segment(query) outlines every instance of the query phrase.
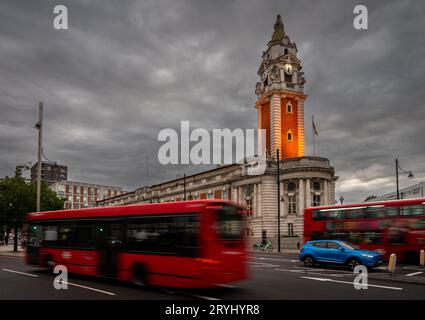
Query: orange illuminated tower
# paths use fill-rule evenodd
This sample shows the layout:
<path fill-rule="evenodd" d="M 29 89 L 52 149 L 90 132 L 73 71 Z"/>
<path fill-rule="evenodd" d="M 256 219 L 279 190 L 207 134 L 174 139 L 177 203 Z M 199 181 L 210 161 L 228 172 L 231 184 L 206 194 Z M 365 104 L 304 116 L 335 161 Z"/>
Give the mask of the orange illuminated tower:
<path fill-rule="evenodd" d="M 276 158 L 276 149 L 280 150 L 280 160 L 295 157 L 300 157 L 304 156 L 304 101 L 307 97 L 303 92 L 305 81 L 300 61 L 297 57 L 297 48 L 295 43 L 291 41 L 288 35 L 286 35 L 280 15 L 278 15 L 274 27 L 274 31 L 271 39 L 268 44 L 267 49 L 262 56 L 262 61 L 258 71 L 260 82 L 256 83 L 255 95 L 257 95 L 256 108 L 258 111 L 258 128 L 267 130 L 266 144 L 267 152 L 270 157 Z"/>

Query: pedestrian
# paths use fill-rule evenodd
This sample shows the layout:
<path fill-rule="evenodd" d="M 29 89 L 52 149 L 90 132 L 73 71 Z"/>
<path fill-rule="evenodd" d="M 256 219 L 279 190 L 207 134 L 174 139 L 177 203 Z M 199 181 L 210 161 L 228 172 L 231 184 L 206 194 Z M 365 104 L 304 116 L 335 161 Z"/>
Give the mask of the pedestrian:
<path fill-rule="evenodd" d="M 7 246 L 8 244 L 9 236 L 7 232 L 6 232 L 4 236 L 5 245 Z"/>

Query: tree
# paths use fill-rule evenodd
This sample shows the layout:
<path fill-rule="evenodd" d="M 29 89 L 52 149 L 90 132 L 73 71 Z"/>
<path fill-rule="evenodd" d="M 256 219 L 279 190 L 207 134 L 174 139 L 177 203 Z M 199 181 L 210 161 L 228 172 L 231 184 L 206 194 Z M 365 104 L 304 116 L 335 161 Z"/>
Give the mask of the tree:
<path fill-rule="evenodd" d="M 36 183 L 28 182 L 22 175 L 23 171 L 30 169 L 27 165 L 19 165 L 16 168 L 14 177 L 7 177 L 0 179 L 0 221 L 1 221 L 14 228 L 14 251 L 17 251 L 18 243 L 18 229 L 24 224 L 27 213 L 36 211 Z M 40 210 L 42 211 L 63 209 L 64 200 L 58 197 L 46 184 L 42 183 L 41 194 L 41 206 Z"/>
<path fill-rule="evenodd" d="M 372 200 L 378 197 L 375 195 L 371 195 L 367 196 L 367 198 L 363 201 L 366 202 Z"/>

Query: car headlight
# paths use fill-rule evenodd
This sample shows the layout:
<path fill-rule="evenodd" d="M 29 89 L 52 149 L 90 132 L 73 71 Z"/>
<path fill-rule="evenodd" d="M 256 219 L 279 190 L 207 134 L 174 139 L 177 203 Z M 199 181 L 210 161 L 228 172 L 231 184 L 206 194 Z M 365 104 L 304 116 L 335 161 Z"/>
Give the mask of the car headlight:
<path fill-rule="evenodd" d="M 365 254 L 360 254 L 363 256 L 369 258 L 373 258 L 374 256 L 373 255 Z"/>

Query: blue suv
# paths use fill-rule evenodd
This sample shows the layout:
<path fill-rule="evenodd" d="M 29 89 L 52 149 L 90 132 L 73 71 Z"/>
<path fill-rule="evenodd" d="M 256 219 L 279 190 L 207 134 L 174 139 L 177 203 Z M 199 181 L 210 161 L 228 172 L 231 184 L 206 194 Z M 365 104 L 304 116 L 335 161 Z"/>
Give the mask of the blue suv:
<path fill-rule="evenodd" d="M 375 267 L 382 264 L 382 255 L 377 252 L 358 249 L 353 245 L 345 241 L 331 240 L 319 240 L 315 241 L 309 241 L 301 248 L 299 259 L 304 262 L 305 267 L 313 267 L 317 263 L 333 264 L 348 265 L 352 270 L 358 265 L 363 265 L 369 268 Z"/>

